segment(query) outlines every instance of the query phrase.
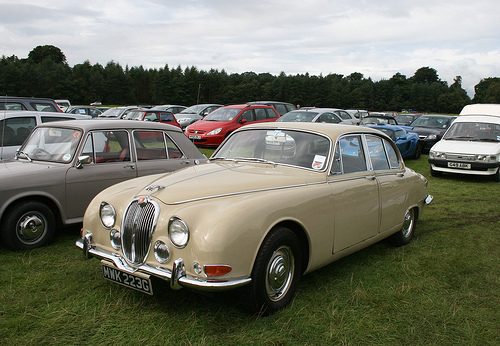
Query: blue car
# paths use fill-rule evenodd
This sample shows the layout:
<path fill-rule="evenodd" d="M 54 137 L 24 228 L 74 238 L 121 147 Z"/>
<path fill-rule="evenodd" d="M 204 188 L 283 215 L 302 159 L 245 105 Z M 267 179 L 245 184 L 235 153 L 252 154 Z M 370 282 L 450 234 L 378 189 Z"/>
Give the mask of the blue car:
<path fill-rule="evenodd" d="M 380 130 L 390 137 L 393 140 L 400 151 L 403 158 L 418 159 L 420 158 L 422 150 L 422 145 L 420 141 L 418 133 L 409 130 L 409 129 L 402 126 L 382 124 L 377 125 L 366 125 L 369 127 Z"/>

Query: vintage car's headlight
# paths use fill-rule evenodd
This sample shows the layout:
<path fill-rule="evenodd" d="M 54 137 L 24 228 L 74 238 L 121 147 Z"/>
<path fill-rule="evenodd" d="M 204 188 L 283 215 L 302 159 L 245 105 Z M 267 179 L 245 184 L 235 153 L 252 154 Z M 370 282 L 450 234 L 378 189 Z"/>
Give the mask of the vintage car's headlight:
<path fill-rule="evenodd" d="M 206 135 L 214 135 L 219 134 L 222 130 L 222 128 L 219 128 L 215 129 L 207 133 Z"/>
<path fill-rule="evenodd" d="M 187 245 L 189 238 L 189 229 L 186 223 L 181 219 L 177 217 L 172 217 L 169 221 L 169 225 L 168 230 L 170 239 L 173 245 L 178 248 L 183 248 Z"/>
<path fill-rule="evenodd" d="M 431 134 L 427 136 L 426 139 L 427 140 L 432 140 L 437 139 L 437 135 L 435 134 Z"/>
<path fill-rule="evenodd" d="M 154 254 L 157 261 L 161 264 L 163 264 L 167 262 L 170 256 L 169 250 L 167 245 L 162 241 L 159 240 L 155 242 L 154 249 Z"/>
<path fill-rule="evenodd" d="M 101 222 L 104 227 L 108 229 L 112 228 L 114 226 L 116 218 L 116 213 L 114 209 L 110 204 L 106 202 L 102 202 L 100 206 L 100 210 L 99 213 Z"/>
<path fill-rule="evenodd" d="M 477 161 L 481 161 L 485 162 L 489 160 L 489 155 L 477 155 L 476 161 L 477 159 Z"/>
<path fill-rule="evenodd" d="M 117 250 L 121 249 L 121 235 L 119 231 L 115 229 L 112 229 L 110 232 L 110 241 L 114 249 Z"/>

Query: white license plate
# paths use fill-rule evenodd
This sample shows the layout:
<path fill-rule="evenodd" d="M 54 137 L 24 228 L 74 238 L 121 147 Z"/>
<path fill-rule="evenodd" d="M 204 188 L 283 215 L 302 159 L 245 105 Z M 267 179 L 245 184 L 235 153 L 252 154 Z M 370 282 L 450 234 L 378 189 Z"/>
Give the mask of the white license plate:
<path fill-rule="evenodd" d="M 201 139 L 201 136 L 199 135 L 189 135 L 189 138 L 192 139 Z"/>
<path fill-rule="evenodd" d="M 451 168 L 467 169 L 471 169 L 471 164 L 467 163 L 466 163 L 448 162 L 448 167 Z"/>
<path fill-rule="evenodd" d="M 112 267 L 102 264 L 103 276 L 106 279 L 111 281 L 145 293 L 151 295 L 153 294 L 150 277 L 146 275 L 139 275 L 127 273 L 116 268 Z"/>

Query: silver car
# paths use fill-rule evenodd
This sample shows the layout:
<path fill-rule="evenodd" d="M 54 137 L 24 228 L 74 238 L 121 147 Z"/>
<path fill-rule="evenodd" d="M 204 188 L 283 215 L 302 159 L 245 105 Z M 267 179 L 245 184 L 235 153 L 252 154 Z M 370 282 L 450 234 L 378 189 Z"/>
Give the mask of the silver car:
<path fill-rule="evenodd" d="M 141 176 L 172 171 L 191 165 L 207 161 L 206 157 L 194 146 L 178 127 L 164 124 L 145 122 L 135 122 L 124 120 L 74 120 L 41 124 L 35 128 L 13 159 L 1 162 L 0 167 L 0 236 L 3 244 L 12 249 L 31 249 L 45 245 L 52 238 L 57 225 L 78 223 L 82 221 L 85 210 L 93 197 L 102 190 L 116 183 Z"/>

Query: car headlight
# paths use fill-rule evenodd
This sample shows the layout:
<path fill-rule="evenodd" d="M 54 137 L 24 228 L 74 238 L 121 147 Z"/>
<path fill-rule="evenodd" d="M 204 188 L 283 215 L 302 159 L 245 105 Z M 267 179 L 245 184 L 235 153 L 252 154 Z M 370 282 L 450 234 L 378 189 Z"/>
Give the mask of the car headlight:
<path fill-rule="evenodd" d="M 154 248 L 154 252 L 156 260 L 161 264 L 163 264 L 167 262 L 170 256 L 169 250 L 167 245 L 162 241 L 159 240 L 155 242 Z"/>
<path fill-rule="evenodd" d="M 440 152 L 430 151 L 429 153 L 429 157 L 431 158 L 446 159 L 446 153 L 442 152 Z"/>
<path fill-rule="evenodd" d="M 437 135 L 435 134 L 430 134 L 432 135 L 428 135 L 426 138 L 426 140 L 433 140 L 437 139 Z"/>
<path fill-rule="evenodd" d="M 214 135 L 219 134 L 222 130 L 222 128 L 219 128 L 215 129 L 207 133 L 206 135 Z"/>
<path fill-rule="evenodd" d="M 121 235 L 119 231 L 115 229 L 112 229 L 110 232 L 110 241 L 112 245 L 112 247 L 116 250 L 120 250 L 121 248 Z"/>
<path fill-rule="evenodd" d="M 180 248 L 184 248 L 187 244 L 189 240 L 189 229 L 186 223 L 181 219 L 177 217 L 173 217 L 169 219 L 169 224 L 168 228 L 170 240 L 175 247 Z"/>
<path fill-rule="evenodd" d="M 112 228 L 114 226 L 116 218 L 116 213 L 112 205 L 106 202 L 102 202 L 100 206 L 99 214 L 100 216 L 100 220 L 103 226 L 108 229 Z"/>

